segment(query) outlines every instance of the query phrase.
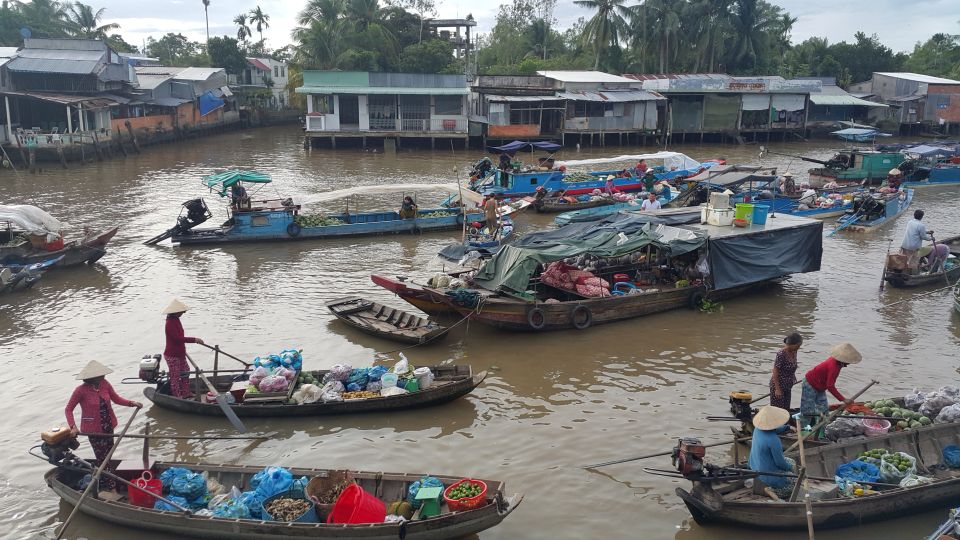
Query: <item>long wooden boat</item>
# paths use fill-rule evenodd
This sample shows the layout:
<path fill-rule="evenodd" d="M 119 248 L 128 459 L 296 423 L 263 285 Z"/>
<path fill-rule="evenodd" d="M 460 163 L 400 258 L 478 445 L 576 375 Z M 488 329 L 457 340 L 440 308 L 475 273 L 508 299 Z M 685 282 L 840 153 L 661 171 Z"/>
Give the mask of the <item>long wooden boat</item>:
<path fill-rule="evenodd" d="M 837 225 L 835 231 L 844 230 L 855 232 L 868 232 L 876 229 L 892 221 L 904 213 L 911 204 L 914 194 L 914 189 L 907 189 L 899 192 L 880 195 L 876 196 L 872 194 L 865 193 L 854 199 L 853 203 L 837 221 Z"/>
<path fill-rule="evenodd" d="M 394 540 L 401 538 L 420 540 L 443 540 L 467 537 L 498 525 L 522 502 L 523 494 L 506 495 L 504 481 L 484 480 L 488 489 L 486 503 L 472 510 L 453 512 L 444 504 L 440 515 L 430 518 L 399 523 L 365 524 L 335 524 L 300 522 L 287 522 L 221 518 L 134 506 L 124 497 L 116 501 L 90 497 L 80 507 L 80 511 L 93 518 L 134 529 L 156 531 L 174 537 L 263 540 L 297 538 L 361 538 L 365 540 Z M 410 484 L 420 479 L 424 474 L 368 472 L 350 472 L 364 490 L 386 502 L 404 500 Z M 155 477 L 168 468 L 181 467 L 205 474 L 225 486 L 248 486 L 250 479 L 264 467 L 217 464 L 158 462 L 153 467 Z M 72 506 L 76 505 L 81 495 L 77 487 L 86 472 L 56 467 L 44 474 L 45 482 L 63 501 Z M 326 477 L 335 471 L 309 468 L 290 468 L 295 477 Z M 436 476 L 447 486 L 459 481 L 458 477 Z"/>
<path fill-rule="evenodd" d="M 412 344 L 423 344 L 437 341 L 445 336 L 449 329 L 427 319 L 356 296 L 352 296 L 327 302 L 326 306 L 337 318 L 353 328 L 386 339 Z"/>
<path fill-rule="evenodd" d="M 35 247 L 28 241 L 12 246 L 6 246 L 0 247 L 0 265 L 10 265 L 25 266 L 50 261 L 56 259 L 56 263 L 50 265 L 48 269 L 53 269 L 74 266 L 82 264 L 92 264 L 96 262 L 106 254 L 106 246 L 118 231 L 118 227 L 114 227 L 107 230 L 88 234 L 83 237 L 65 243 L 61 249 L 50 251 Z"/>
<path fill-rule="evenodd" d="M 917 458 L 918 474 L 932 478 L 931 483 L 914 486 L 885 489 L 877 493 L 860 497 L 825 498 L 811 502 L 814 529 L 840 528 L 916 514 L 921 511 L 953 506 L 960 497 L 960 470 L 941 467 L 943 446 L 960 443 L 960 423 L 935 425 L 873 437 L 806 449 L 807 474 L 812 477 L 834 478 L 836 467 L 853 459 L 863 451 L 880 448 L 893 452 L 901 451 Z M 689 491 L 678 487 L 675 492 L 684 501 L 695 520 L 701 524 L 724 524 L 750 528 L 794 530 L 807 528 L 805 502 L 773 501 L 764 494 L 757 495 L 752 488 L 746 487 L 742 478 L 730 480 L 702 478 L 691 478 L 694 487 Z"/>
<path fill-rule="evenodd" d="M 240 417 L 313 416 L 395 411 L 436 405 L 452 401 L 467 394 L 477 387 L 486 377 L 486 371 L 474 375 L 470 366 L 430 366 L 435 378 L 430 388 L 394 396 L 349 400 L 333 402 L 319 402 L 299 405 L 288 403 L 283 399 L 276 401 L 254 401 L 230 404 L 233 411 Z M 207 403 L 193 399 L 182 399 L 170 395 L 167 382 L 162 380 L 157 386 L 144 389 L 145 397 L 160 407 L 178 412 L 211 416 L 222 416 L 222 412 L 216 403 Z M 248 374 L 239 375 L 229 374 L 207 378 L 222 392 L 228 391 L 234 382 L 247 380 Z M 194 377 L 189 382 L 199 396 L 206 387 Z M 316 379 L 321 380 L 326 370 L 312 372 Z"/>
<path fill-rule="evenodd" d="M 925 272 L 912 273 L 904 269 L 893 268 L 888 264 L 884 273 L 884 280 L 893 287 L 900 288 L 907 288 L 934 285 L 942 285 L 946 282 L 952 283 L 960 279 L 960 260 L 950 259 L 938 271 L 933 273 Z M 949 246 L 950 254 L 956 257 L 960 257 L 960 236 L 954 236 L 937 243 Z"/>
<path fill-rule="evenodd" d="M 541 199 L 537 199 L 534 204 L 535 208 L 538 213 L 558 213 L 611 205 L 618 202 L 611 197 L 591 197 L 591 199 L 586 201 L 579 201 L 572 197 L 564 196 Z"/>
<path fill-rule="evenodd" d="M 953 292 L 953 300 L 954 310 L 960 315 L 960 280 L 958 280 L 954 287 Z"/>
<path fill-rule="evenodd" d="M 62 256 L 45 261 L 28 265 L 18 265 L 0 266 L 0 294 L 8 293 L 28 289 L 34 286 L 41 278 L 46 270 L 55 265 L 61 260 Z"/>

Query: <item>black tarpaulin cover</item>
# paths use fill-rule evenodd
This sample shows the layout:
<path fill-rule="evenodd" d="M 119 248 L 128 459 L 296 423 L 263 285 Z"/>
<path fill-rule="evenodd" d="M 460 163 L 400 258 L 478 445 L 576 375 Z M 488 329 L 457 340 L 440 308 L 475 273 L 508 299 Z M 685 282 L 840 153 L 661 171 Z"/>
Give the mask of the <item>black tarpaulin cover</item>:
<path fill-rule="evenodd" d="M 709 257 L 714 290 L 721 290 L 785 276 L 789 274 L 819 271 L 822 257 L 822 221 L 812 221 L 792 227 L 709 239 Z"/>

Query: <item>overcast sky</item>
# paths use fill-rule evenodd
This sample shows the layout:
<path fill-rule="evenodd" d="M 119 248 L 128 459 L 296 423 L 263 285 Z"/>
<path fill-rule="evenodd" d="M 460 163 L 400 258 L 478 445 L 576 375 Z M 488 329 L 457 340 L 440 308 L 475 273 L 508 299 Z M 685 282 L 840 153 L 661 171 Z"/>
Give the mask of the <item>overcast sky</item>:
<path fill-rule="evenodd" d="M 858 31 L 878 34 L 882 42 L 896 51 L 911 51 L 916 41 L 924 41 L 937 32 L 960 34 L 960 0 L 805 0 L 771 0 L 798 18 L 793 30 L 793 41 L 797 43 L 813 36 L 825 36 L 832 42 L 853 41 L 853 34 Z M 88 2 L 93 5 L 106 7 L 105 20 L 120 23 L 121 33 L 127 41 L 140 46 L 148 36 L 158 37 L 168 32 L 181 32 L 193 40 L 204 41 L 204 14 L 201 0 L 100 0 Z M 288 44 L 297 13 L 307 2 L 300 0 L 262 0 L 259 4 L 270 17 L 270 28 L 264 32 L 268 47 L 277 48 Z M 463 17 L 471 12 L 477 20 L 479 32 L 488 31 L 493 23 L 500 2 L 485 0 L 438 0 L 440 17 Z M 231 21 L 237 14 L 250 11 L 258 3 L 243 0 L 210 0 L 210 35 L 236 35 L 236 29 Z M 568 26 L 580 16 L 591 16 L 588 11 L 575 6 L 571 0 L 559 0 L 556 15 L 561 27 Z"/>

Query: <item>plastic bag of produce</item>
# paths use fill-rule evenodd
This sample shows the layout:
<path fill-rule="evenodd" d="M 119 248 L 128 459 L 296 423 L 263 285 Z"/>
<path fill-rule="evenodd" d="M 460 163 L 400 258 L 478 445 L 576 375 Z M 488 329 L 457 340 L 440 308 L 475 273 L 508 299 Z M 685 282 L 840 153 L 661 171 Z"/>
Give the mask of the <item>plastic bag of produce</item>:
<path fill-rule="evenodd" d="M 942 409 L 956 403 L 958 397 L 954 387 L 949 387 L 945 386 L 938 390 L 927 395 L 923 403 L 920 407 L 920 414 L 931 418 L 937 416 Z"/>
<path fill-rule="evenodd" d="M 170 494 L 182 497 L 190 502 L 206 495 L 207 491 L 206 479 L 200 474 L 193 472 L 180 475 L 173 479 L 170 485 L 169 492 Z"/>
<path fill-rule="evenodd" d="M 287 390 L 289 384 L 286 378 L 280 375 L 271 375 L 262 379 L 258 387 L 261 392 L 282 392 Z"/>
<path fill-rule="evenodd" d="M 345 383 L 346 387 L 351 391 L 359 391 L 364 389 L 368 381 L 368 368 L 354 368 L 351 372 Z M 351 385 L 357 385 L 357 390 L 350 390 Z"/>
<path fill-rule="evenodd" d="M 323 392 L 321 388 L 312 384 L 304 384 L 293 393 L 292 397 L 298 404 L 315 403 L 321 399 Z"/>
<path fill-rule="evenodd" d="M 407 501 L 415 509 L 421 507 L 423 501 L 415 498 L 421 487 L 438 487 L 443 488 L 443 482 L 436 478 L 429 476 L 425 476 L 418 480 L 412 483 L 408 489 Z"/>
<path fill-rule="evenodd" d="M 388 388 L 382 388 L 380 392 L 381 396 L 387 397 L 392 396 L 402 395 L 403 394 L 408 393 L 406 389 L 398 387 L 390 387 Z"/>
<path fill-rule="evenodd" d="M 287 491 L 293 482 L 293 477 L 291 472 L 284 468 L 277 466 L 269 466 L 259 472 L 251 479 L 250 484 L 263 498 L 268 498 L 281 492 Z"/>
<path fill-rule="evenodd" d="M 321 390 L 321 400 L 326 403 L 328 402 L 343 401 L 342 394 L 345 390 L 344 384 L 339 381 L 334 380 L 326 383 Z"/>
<path fill-rule="evenodd" d="M 887 483 L 898 484 L 906 476 L 912 474 L 916 475 L 916 459 L 908 454 L 900 452 L 882 455 L 879 468 L 881 481 Z"/>
<path fill-rule="evenodd" d="M 379 381 L 382 375 L 388 372 L 388 368 L 379 365 L 369 368 L 367 373 L 368 381 Z"/>
<path fill-rule="evenodd" d="M 403 353 L 399 354 L 401 360 L 396 363 L 391 371 L 399 376 L 401 376 L 407 373 L 413 369 L 410 365 L 409 362 Z"/>
<path fill-rule="evenodd" d="M 155 499 L 154 509 L 165 511 L 180 512 L 179 509 L 159 499 Z M 182 497 L 174 495 L 169 495 L 164 498 L 183 507 L 190 507 L 186 499 Z"/>
<path fill-rule="evenodd" d="M 271 374 L 271 372 L 268 368 L 261 366 L 255 368 L 248 379 L 251 384 L 258 386 L 260 382 Z"/>
<path fill-rule="evenodd" d="M 254 359 L 253 364 L 256 367 L 263 367 L 268 369 L 272 369 L 280 365 L 279 356 L 275 355 L 270 355 L 265 358 L 259 356 Z"/>
<path fill-rule="evenodd" d="M 251 518 L 256 519 L 262 519 L 262 504 L 266 497 L 263 497 L 257 490 L 250 490 L 252 491 L 243 492 L 238 500 L 238 502 L 246 507 Z"/>
<path fill-rule="evenodd" d="M 219 503 L 215 506 L 211 504 L 212 514 L 215 517 L 237 519 L 251 519 L 251 515 L 249 507 L 238 499 L 229 498 Z"/>
<path fill-rule="evenodd" d="M 160 476 L 162 487 L 164 492 L 169 492 L 174 480 L 183 476 L 190 474 L 195 474 L 189 469 L 177 467 L 172 467 L 163 471 Z"/>
<path fill-rule="evenodd" d="M 348 364 L 336 364 L 324 375 L 323 382 L 326 383 L 334 380 L 344 382 L 348 379 L 352 371 L 352 367 Z"/>
<path fill-rule="evenodd" d="M 298 371 L 302 368 L 302 351 L 293 349 L 288 349 L 281 352 L 279 356 L 282 365 L 287 368 Z"/>
<path fill-rule="evenodd" d="M 923 484 L 932 483 L 934 479 L 927 477 L 923 476 L 919 476 L 915 474 L 907 474 L 899 483 L 900 487 L 911 487 Z"/>
<path fill-rule="evenodd" d="M 283 367 L 279 367 L 275 370 L 274 375 L 275 375 L 284 377 L 289 383 L 296 379 L 297 374 L 294 370 Z"/>
<path fill-rule="evenodd" d="M 934 420 L 937 423 L 948 423 L 960 421 L 960 404 L 954 404 L 944 407 L 940 411 Z"/>
<path fill-rule="evenodd" d="M 861 420 L 857 418 L 838 418 L 824 428 L 824 436 L 831 441 L 836 441 L 842 439 L 859 436 L 864 434 L 865 428 Z"/>
<path fill-rule="evenodd" d="M 878 467 L 872 464 L 857 460 L 839 465 L 836 469 L 835 474 L 836 478 L 845 482 L 877 482 L 880 477 L 880 471 Z"/>
<path fill-rule="evenodd" d="M 917 411 L 923 403 L 925 399 L 925 393 L 919 391 L 918 389 L 914 388 L 911 392 L 904 396 L 904 403 L 905 407 L 915 411 Z"/>
<path fill-rule="evenodd" d="M 943 459 L 943 463 L 950 468 L 960 468 L 960 446 L 954 445 L 947 445 L 942 449 Z"/>
<path fill-rule="evenodd" d="M 366 391 L 371 392 L 375 392 L 379 393 L 382 389 L 382 383 L 379 381 L 373 381 L 368 383 L 366 387 Z"/>

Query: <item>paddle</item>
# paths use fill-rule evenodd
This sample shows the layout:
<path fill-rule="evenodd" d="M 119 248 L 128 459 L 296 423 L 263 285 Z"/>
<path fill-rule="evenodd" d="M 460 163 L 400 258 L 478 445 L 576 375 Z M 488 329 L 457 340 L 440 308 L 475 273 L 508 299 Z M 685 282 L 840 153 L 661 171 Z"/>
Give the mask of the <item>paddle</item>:
<path fill-rule="evenodd" d="M 226 352 L 219 348 L 219 345 L 213 346 L 208 345 L 205 343 L 201 343 L 201 345 L 218 353 L 226 356 L 239 362 L 248 368 L 253 365 L 241 359 Z"/>
<path fill-rule="evenodd" d="M 787 453 L 793 450 L 804 439 L 811 434 L 816 433 L 820 428 L 828 423 L 845 410 L 845 407 L 839 407 L 831 412 L 822 420 L 813 427 L 807 435 L 798 434 L 798 441 L 794 443 L 783 452 Z M 850 399 L 854 401 L 871 387 L 879 382 L 877 380 L 873 380 Z"/>
<path fill-rule="evenodd" d="M 850 226 L 854 223 L 860 220 L 864 216 L 858 212 L 848 220 L 843 222 L 837 227 L 829 233 L 828 232 L 827 237 L 831 237 L 838 232 Z"/>
<path fill-rule="evenodd" d="M 580 466 L 584 469 L 593 469 L 621 463 L 670 455 L 674 452 L 672 449 L 668 451 L 644 455 L 621 459 L 600 463 L 590 465 Z M 713 443 L 703 445 L 705 448 L 738 443 L 751 440 L 751 437 L 745 437 L 732 440 Z"/>
<path fill-rule="evenodd" d="M 797 486 L 802 485 L 804 492 L 804 499 L 806 519 L 808 534 L 810 540 L 814 540 L 814 533 L 812 509 L 812 505 L 810 499 L 805 455 L 804 451 L 803 442 L 804 438 L 798 435 L 799 452 L 800 468 L 798 472 Z M 799 488 L 795 488 L 792 493 L 790 498 L 790 502 L 794 502 L 796 497 L 799 492 Z M 798 412 L 796 418 L 798 425 L 800 416 Z"/>
<path fill-rule="evenodd" d="M 218 392 L 214 386 L 202 372 L 197 364 L 191 358 L 188 353 L 186 356 L 189 361 L 197 371 L 197 376 L 203 380 L 208 389 L 215 397 L 216 402 L 227 418 L 236 429 L 242 433 L 246 433 L 246 428 L 229 405 L 228 405 L 224 396 Z"/>
<path fill-rule="evenodd" d="M 161 435 L 139 434 L 126 434 L 126 438 L 143 439 L 176 440 L 266 440 L 270 439 L 278 433 L 271 432 L 264 435 L 256 436 L 207 436 L 199 435 L 195 436 L 183 435 Z M 77 435 L 86 436 L 101 436 L 119 438 L 118 434 L 91 434 L 82 432 Z"/>
<path fill-rule="evenodd" d="M 879 291 L 882 293 L 885 287 L 885 281 L 886 273 L 888 266 L 889 256 L 890 252 L 890 248 L 892 245 L 893 240 L 891 239 L 889 243 L 885 259 L 879 287 Z"/>
<path fill-rule="evenodd" d="M 67 527 L 75 516 L 94 486 L 99 483 L 99 478 L 105 468 L 109 463 L 114 453 L 123 437 L 131 425 L 141 407 L 136 407 L 117 439 L 105 457 L 92 475 L 89 483 L 79 499 L 73 510 L 65 521 L 56 537 L 56 540 L 61 540 Z"/>

